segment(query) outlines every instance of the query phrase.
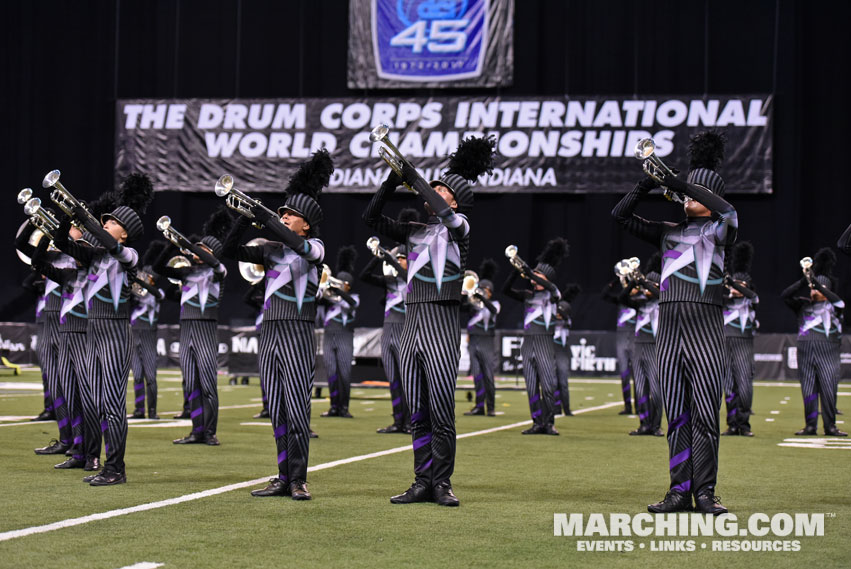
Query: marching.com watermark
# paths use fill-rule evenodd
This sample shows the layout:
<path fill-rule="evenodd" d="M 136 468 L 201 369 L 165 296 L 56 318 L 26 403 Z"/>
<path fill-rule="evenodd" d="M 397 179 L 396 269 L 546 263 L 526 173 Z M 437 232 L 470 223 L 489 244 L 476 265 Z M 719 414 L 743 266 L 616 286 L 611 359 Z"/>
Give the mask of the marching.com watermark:
<path fill-rule="evenodd" d="M 641 514 L 611 513 L 607 514 L 553 513 L 553 531 L 555 537 L 585 538 L 576 541 L 577 551 L 628 552 L 636 550 L 685 552 L 703 550 L 734 552 L 757 551 L 775 551 L 792 552 L 801 550 L 801 539 L 825 536 L 825 520 L 836 517 L 834 513 L 755 513 L 741 520 L 734 514 L 713 515 L 696 513 Z M 693 538 L 720 538 L 709 540 L 698 540 Z"/>

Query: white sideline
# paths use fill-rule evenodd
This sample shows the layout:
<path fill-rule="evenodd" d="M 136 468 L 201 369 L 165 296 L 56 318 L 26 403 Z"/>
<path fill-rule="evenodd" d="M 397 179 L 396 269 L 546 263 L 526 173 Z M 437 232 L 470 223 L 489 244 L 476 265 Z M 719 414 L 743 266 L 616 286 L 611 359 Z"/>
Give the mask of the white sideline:
<path fill-rule="evenodd" d="M 36 534 L 44 533 L 97 521 L 134 513 L 157 509 L 212 496 L 243 488 L 259 485 L 267 481 L 269 477 L 265 477 L 181 496 L 159 501 L 65 520 L 49 524 L 0 533 L 0 542 Z M 403 452 L 411 450 L 412 446 L 408 445 L 325 463 L 308 468 L 308 472 L 314 472 L 369 459 Z M 531 420 L 458 435 L 457 439 L 465 438 L 507 430 L 530 424 Z M 597 406 L 573 411 L 574 415 L 600 410 L 624 404 L 620 401 L 616 401 Z"/>

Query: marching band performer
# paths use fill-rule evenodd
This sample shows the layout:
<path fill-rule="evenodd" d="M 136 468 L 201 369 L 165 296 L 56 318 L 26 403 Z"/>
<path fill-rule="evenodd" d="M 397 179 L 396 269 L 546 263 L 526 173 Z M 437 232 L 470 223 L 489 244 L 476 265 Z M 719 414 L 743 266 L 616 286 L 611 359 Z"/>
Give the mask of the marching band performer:
<path fill-rule="evenodd" d="M 501 308 L 499 301 L 493 299 L 494 286 L 493 281 L 497 271 L 497 263 L 491 259 L 484 259 L 479 268 L 477 289 L 465 295 L 465 303 L 461 306 L 471 312 L 466 327 L 468 335 L 468 348 L 470 364 L 470 372 L 473 378 L 475 393 L 475 406 L 464 415 L 495 416 L 495 386 L 494 367 L 496 363 L 495 338 L 496 319 Z"/>
<path fill-rule="evenodd" d="M 373 249 L 373 257 L 362 270 L 359 276 L 361 280 L 385 290 L 385 305 L 381 344 L 381 355 L 382 363 L 390 389 L 393 423 L 376 431 L 382 434 L 410 434 L 410 415 L 402 388 L 400 353 L 402 349 L 400 345 L 406 312 L 405 298 L 407 294 L 407 249 L 404 243 L 393 248 L 386 255 L 377 249 Z M 419 213 L 410 207 L 400 211 L 397 220 L 402 223 L 420 222 Z M 380 263 L 382 269 L 380 275 L 374 272 Z"/>
<path fill-rule="evenodd" d="M 725 436 L 736 435 L 753 437 L 749 420 L 753 396 L 754 356 L 753 346 L 755 329 L 757 324 L 754 307 L 760 300 L 754 291 L 750 275 L 750 267 L 753 255 L 753 245 L 748 242 L 740 242 L 732 248 L 729 265 L 733 272 L 726 284 L 729 291 L 724 298 L 724 309 L 725 335 L 731 357 L 725 389 L 727 405 L 727 430 L 720 434 Z"/>
<path fill-rule="evenodd" d="M 135 401 L 133 418 L 144 418 L 147 400 L 148 419 L 159 419 L 157 412 L 157 354 L 156 350 L 158 322 L 161 302 L 165 296 L 165 292 L 155 286 L 154 279 L 153 263 L 159 256 L 167 245 L 164 241 L 156 240 L 149 245 L 142 260 L 142 269 L 132 287 L 133 293 L 130 319 L 131 329 L 131 368 L 133 372 Z"/>
<path fill-rule="evenodd" d="M 260 374 L 265 386 L 277 452 L 278 475 L 263 489 L 252 491 L 253 497 L 291 496 L 293 500 L 308 500 L 312 498 L 306 484 L 310 431 L 311 394 L 313 387 L 315 368 L 315 337 L 316 299 L 319 281 L 318 269 L 324 258 L 324 244 L 316 236 L 324 214 L 317 200 L 321 189 L 329 183 L 334 168 L 329 153 L 322 148 L 290 178 L 285 205 L 278 209 L 278 219 L 273 212 L 258 204 L 245 206 L 253 220 L 279 240 L 253 246 L 239 244 L 252 219 L 244 215 L 235 224 L 225 243 L 225 255 L 236 260 L 265 265 L 265 303 L 260 333 L 259 354 Z"/>
<path fill-rule="evenodd" d="M 611 214 L 627 231 L 661 249 L 663 261 L 657 341 L 657 364 L 669 425 L 668 429 L 670 488 L 663 501 L 647 506 L 654 514 L 691 510 L 693 494 L 698 512 L 716 515 L 727 512 L 714 493 L 717 481 L 720 402 L 728 354 L 723 331 L 722 297 L 725 248 L 735 240 L 738 224 L 736 210 L 722 198 L 725 189 L 724 180 L 714 171 L 723 158 L 724 138 L 713 132 L 704 132 L 692 137 L 689 145 L 690 167 L 687 182 L 680 180 L 671 172 L 655 172 L 656 178 L 647 176 L 617 204 Z M 687 219 L 678 223 L 647 221 L 634 213 L 639 202 L 661 183 L 669 191 L 680 195 Z"/>
<path fill-rule="evenodd" d="M 323 338 L 323 354 L 328 380 L 330 399 L 330 409 L 320 415 L 323 417 L 335 417 L 352 418 L 349 408 L 352 364 L 354 345 L 354 321 L 360 301 L 359 295 L 351 293 L 351 283 L 355 281 L 353 274 L 357 251 L 352 245 L 339 248 L 334 277 L 342 283 L 340 287 L 330 286 L 324 290 L 321 299 L 324 331 Z"/>
<path fill-rule="evenodd" d="M 407 491 L 391 498 L 393 504 L 435 501 L 442 506 L 459 506 L 459 501 L 453 492 L 450 479 L 454 470 L 455 452 L 454 396 L 460 353 L 459 314 L 462 278 L 469 248 L 470 228 L 467 216 L 473 205 L 472 181 L 492 167 L 494 138 L 466 138 L 451 157 L 448 170 L 440 179 L 427 183 L 405 159 L 401 162 L 401 177 L 394 168 L 371 201 L 363 215 L 365 223 L 391 239 L 406 243 L 408 254 L 408 279 L 407 310 L 401 345 L 403 389 L 411 414 L 415 481 Z M 425 224 L 412 222 L 402 223 L 382 214 L 386 202 L 403 182 L 425 200 L 425 208 L 429 218 Z"/>
<path fill-rule="evenodd" d="M 255 330 L 259 333 L 262 325 L 265 285 L 262 279 L 260 281 L 250 286 L 243 297 L 244 303 L 256 310 L 255 325 Z M 266 394 L 262 372 L 259 368 L 259 363 L 258 368 L 261 390 L 262 410 L 257 414 L 252 418 L 270 418 L 268 406 L 268 398 Z M 259 353 L 258 355 L 258 363 L 259 361 Z"/>
<path fill-rule="evenodd" d="M 840 360 L 840 348 L 844 302 L 834 291 L 837 286 L 831 272 L 836 260 L 835 252 L 828 248 L 822 248 L 816 254 L 814 260 L 806 258 L 801 262 L 805 276 L 785 289 L 781 295 L 785 303 L 798 314 L 797 361 L 804 405 L 806 426 L 795 434 L 799 436 L 816 435 L 820 402 L 824 433 L 828 436 L 843 437 L 848 435 L 836 428 L 836 399 Z"/>
<path fill-rule="evenodd" d="M 630 436 L 641 436 L 645 435 L 662 436 L 661 421 L 663 410 L 663 398 L 659 382 L 656 355 L 657 349 L 656 342 L 659 312 L 661 257 L 657 251 L 646 261 L 643 274 L 634 272 L 620 298 L 620 303 L 636 310 L 633 351 L 634 360 L 632 365 L 635 385 L 636 403 L 635 407 L 640 421 L 639 428 L 630 432 Z"/>
<path fill-rule="evenodd" d="M 153 188 L 149 179 L 143 175 L 134 174 L 124 180 L 116 200 L 121 204 L 110 212 L 101 216 L 102 225 L 80 204 L 73 208 L 73 219 L 82 224 L 91 235 L 92 247 L 69 241 L 71 220 L 64 216 L 57 232 L 55 244 L 61 250 L 79 261 L 89 272 L 84 294 L 88 316 L 86 337 L 87 351 L 87 374 L 94 404 L 98 411 L 106 455 L 101 472 L 82 478 L 93 486 L 105 486 L 126 483 L 124 458 L 127 434 L 126 395 L 129 372 L 129 310 L 130 282 L 138 261 L 138 252 L 127 245 L 140 239 L 145 231 L 137 211 L 144 212 L 153 197 Z M 93 428 L 90 427 L 85 430 L 84 439 Z M 99 453 L 100 436 L 96 445 Z"/>
<path fill-rule="evenodd" d="M 173 444 L 204 444 L 217 447 L 220 443 L 217 437 L 218 407 L 217 375 L 218 333 L 218 309 L 224 290 L 224 281 L 228 271 L 220 261 L 222 254 L 221 240 L 232 224 L 232 218 L 226 208 L 222 207 L 211 215 L 204 225 L 204 237 L 194 244 L 190 238 L 181 244 L 181 248 L 191 253 L 190 266 L 180 268 L 168 266 L 168 262 L 176 253 L 175 246 L 167 246 L 152 267 L 155 272 L 165 277 L 181 281 L 180 316 L 180 365 L 183 378 L 184 393 L 190 404 L 193 428 L 190 434 L 185 437 L 173 440 Z"/>
<path fill-rule="evenodd" d="M 539 434 L 560 435 L 554 426 L 555 402 L 554 392 L 557 388 L 553 334 L 555 329 L 557 305 L 562 295 L 554 283 L 557 266 L 568 253 L 568 242 L 562 238 L 556 238 L 549 241 L 539 256 L 537 265 L 530 271 L 513 270 L 503 286 L 503 294 L 524 303 L 524 327 L 521 353 L 523 360 L 523 372 L 533 425 L 521 433 L 525 435 L 535 435 Z M 514 289 L 513 284 L 519 275 L 531 282 L 532 289 Z"/>
<path fill-rule="evenodd" d="M 62 392 L 59 377 L 59 323 L 62 300 L 62 286 L 45 275 L 43 297 L 39 302 L 42 324 L 39 328 L 38 349 L 45 391 L 45 411 L 53 414 L 57 422 L 59 438 L 50 441 L 47 446 L 34 449 L 35 453 L 41 455 L 64 454 L 72 447 L 73 436 L 65 397 Z M 28 242 L 36 227 L 29 221 L 16 239 L 15 248 L 31 258 L 37 249 Z M 53 251 L 49 252 L 45 251 L 41 257 L 41 265 L 69 268 L 75 263 L 68 255 Z M 41 241 L 49 241 L 44 236 Z"/>
<path fill-rule="evenodd" d="M 50 392 L 49 387 L 42 363 L 43 357 L 44 319 L 43 312 L 46 302 L 44 295 L 45 281 L 44 277 L 33 269 L 27 276 L 22 283 L 22 287 L 32 293 L 36 296 L 36 310 L 35 314 L 36 332 L 37 343 L 35 353 L 40 367 L 43 387 L 44 406 L 42 411 L 35 417 L 30 421 L 47 421 L 55 419 L 52 398 L 49 397 Z"/>
<path fill-rule="evenodd" d="M 626 283 L 617 276 L 602 289 L 602 298 L 617 305 L 616 339 L 616 355 L 621 382 L 622 394 L 624 402 L 624 408 L 617 414 L 622 415 L 631 415 L 633 411 L 631 392 L 631 379 L 633 375 L 633 364 L 634 334 L 636 319 L 636 309 L 620 303 L 621 294 L 626 287 Z"/>
<path fill-rule="evenodd" d="M 565 285 L 561 300 L 557 304 L 555 325 L 553 334 L 554 346 L 554 357 L 556 373 L 556 388 L 554 392 L 554 410 L 557 414 L 560 410 L 564 416 L 573 416 L 570 406 L 569 386 L 570 364 L 571 358 L 570 347 L 568 341 L 570 329 L 572 325 L 571 316 L 571 304 L 581 291 L 581 287 L 575 283 L 570 283 Z"/>

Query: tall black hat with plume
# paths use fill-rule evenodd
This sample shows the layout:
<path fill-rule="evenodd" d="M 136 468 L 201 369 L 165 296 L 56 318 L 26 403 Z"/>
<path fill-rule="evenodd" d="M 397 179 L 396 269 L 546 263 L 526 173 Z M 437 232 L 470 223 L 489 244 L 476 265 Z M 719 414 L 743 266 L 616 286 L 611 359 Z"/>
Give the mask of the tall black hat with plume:
<path fill-rule="evenodd" d="M 581 286 L 577 283 L 568 283 L 563 286 L 562 292 L 562 299 L 568 302 L 568 303 L 572 303 L 578 295 L 582 290 Z"/>
<path fill-rule="evenodd" d="M 478 269 L 479 287 L 485 289 L 489 289 L 493 294 L 494 290 L 493 278 L 494 279 L 498 270 L 498 264 L 491 258 L 487 258 L 483 260 Z"/>
<path fill-rule="evenodd" d="M 836 290 L 836 285 L 833 273 L 833 267 L 836 265 L 837 259 L 835 252 L 829 247 L 825 247 L 818 250 L 813 259 L 812 271 L 820 284 L 831 290 Z"/>
<path fill-rule="evenodd" d="M 458 205 L 457 212 L 467 214 L 472 210 L 474 199 L 471 183 L 475 183 L 479 176 L 492 171 L 494 159 L 495 137 L 469 137 L 463 140 L 455 152 L 451 155 L 447 171 L 438 179 L 430 182 L 431 186 L 442 185 L 447 187 L 453 194 Z"/>
<path fill-rule="evenodd" d="M 338 251 L 335 270 L 335 277 L 347 282 L 352 283 L 354 280 L 354 267 L 358 254 L 357 249 L 353 246 L 350 245 L 341 247 Z"/>
<path fill-rule="evenodd" d="M 747 241 L 736 243 L 731 253 L 729 266 L 734 280 L 742 281 L 749 284 L 751 279 L 750 273 L 754 252 L 754 248 L 752 244 Z"/>
<path fill-rule="evenodd" d="M 323 211 L 318 202 L 319 195 L 323 187 L 329 184 L 331 175 L 334 171 L 333 161 L 328 151 L 324 148 L 315 152 L 311 158 L 300 165 L 299 169 L 291 177 L 286 191 L 287 197 L 285 204 L 278 209 L 279 216 L 288 210 L 304 218 L 313 230 L 323 221 Z"/>
<path fill-rule="evenodd" d="M 533 270 L 544 275 L 548 280 L 553 281 L 556 276 L 556 268 L 569 253 L 569 247 L 568 242 L 563 238 L 559 237 L 551 240 L 547 243 L 544 249 L 537 259 L 537 264 Z"/>
<path fill-rule="evenodd" d="M 102 223 L 109 219 L 113 219 L 123 227 L 127 233 L 127 242 L 130 243 L 139 240 L 144 234 L 144 229 L 140 218 L 145 212 L 153 199 L 153 186 L 149 177 L 143 174 L 133 173 L 123 180 L 115 195 L 115 201 L 118 205 L 111 212 L 100 215 Z"/>
<path fill-rule="evenodd" d="M 714 131 L 703 131 L 691 137 L 688 148 L 690 163 L 687 181 L 692 184 L 702 186 L 718 196 L 723 196 L 725 192 L 725 183 L 719 174 L 715 171 L 723 159 L 726 136 L 722 133 Z"/>
<path fill-rule="evenodd" d="M 225 206 L 220 206 L 205 222 L 202 229 L 203 235 L 199 243 L 207 246 L 215 257 L 220 258 L 223 250 L 222 242 L 227 236 L 234 221 L 229 209 Z"/>

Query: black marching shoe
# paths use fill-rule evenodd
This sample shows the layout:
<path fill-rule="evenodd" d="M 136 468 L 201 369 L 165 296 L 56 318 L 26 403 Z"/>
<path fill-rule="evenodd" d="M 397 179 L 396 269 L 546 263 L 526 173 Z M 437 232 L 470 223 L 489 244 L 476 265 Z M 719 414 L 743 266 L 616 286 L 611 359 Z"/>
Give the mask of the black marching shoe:
<path fill-rule="evenodd" d="M 396 424 L 392 424 L 386 427 L 377 429 L 377 433 L 386 434 L 390 434 L 399 433 L 403 431 L 402 427 Z"/>
<path fill-rule="evenodd" d="M 618 415 L 631 415 L 633 414 L 632 409 L 631 407 L 626 407 L 626 408 L 619 412 Z"/>
<path fill-rule="evenodd" d="M 848 437 L 847 433 L 839 430 L 836 426 L 834 426 L 825 429 L 825 435 L 835 437 Z"/>
<path fill-rule="evenodd" d="M 99 471 L 100 467 L 100 462 L 98 457 L 88 457 L 83 468 L 84 471 L 95 472 Z"/>
<path fill-rule="evenodd" d="M 57 440 L 53 439 L 47 446 L 34 449 L 35 454 L 42 455 L 52 455 L 65 454 L 66 451 L 70 449 L 70 445 L 61 442 Z"/>
<path fill-rule="evenodd" d="M 410 488 L 403 493 L 390 498 L 390 502 L 394 504 L 405 504 L 423 502 L 430 502 L 434 501 L 431 489 L 418 482 L 414 482 Z"/>
<path fill-rule="evenodd" d="M 305 481 L 299 480 L 295 480 L 289 484 L 289 488 L 292 499 L 298 501 L 309 500 L 313 499 L 308 489 Z"/>
<path fill-rule="evenodd" d="M 181 438 L 173 440 L 173 444 L 204 444 L 206 441 L 206 437 L 195 433 L 190 433 L 188 436 Z"/>
<path fill-rule="evenodd" d="M 571 410 L 569 409 L 563 411 L 563 415 L 567 417 L 571 417 L 574 416 Z"/>
<path fill-rule="evenodd" d="M 92 478 L 90 482 L 90 486 L 108 486 L 126 483 L 126 477 L 125 473 L 110 472 L 105 470 Z"/>
<path fill-rule="evenodd" d="M 665 433 L 659 428 L 654 429 L 650 434 L 653 436 L 660 437 L 665 437 Z"/>
<path fill-rule="evenodd" d="M 49 411 L 45 409 L 38 415 L 31 420 L 32 422 L 41 421 L 50 421 L 55 420 L 55 415 L 53 411 Z"/>
<path fill-rule="evenodd" d="M 261 412 L 253 416 L 253 418 L 257 419 L 264 418 L 270 418 L 269 412 L 267 408 L 264 408 Z"/>
<path fill-rule="evenodd" d="M 496 412 L 493 410 L 488 410 L 486 414 L 489 417 L 493 417 L 497 416 Z"/>
<path fill-rule="evenodd" d="M 143 409 L 136 408 L 130 418 L 139 419 L 144 419 L 145 417 L 145 413 Z"/>
<path fill-rule="evenodd" d="M 560 435 L 559 431 L 552 425 L 549 424 L 544 427 L 543 434 L 549 435 L 558 436 Z"/>
<path fill-rule="evenodd" d="M 318 434 L 313 431 L 314 430 L 309 430 L 309 437 L 310 439 L 314 439 L 319 438 Z"/>
<path fill-rule="evenodd" d="M 817 431 L 815 427 L 807 426 L 801 430 L 800 430 L 795 433 L 796 436 L 813 436 L 817 435 Z"/>
<path fill-rule="evenodd" d="M 69 457 L 73 456 L 74 452 L 74 448 L 72 447 L 67 450 L 66 450 L 64 454 Z"/>
<path fill-rule="evenodd" d="M 72 457 L 61 463 L 54 465 L 54 469 L 67 469 L 84 468 L 86 461 Z"/>
<path fill-rule="evenodd" d="M 320 415 L 322 417 L 335 417 L 339 416 L 339 410 L 335 407 L 331 407 L 325 412 Z"/>
<path fill-rule="evenodd" d="M 740 436 L 749 437 L 753 437 L 754 435 L 752 431 L 748 428 L 742 427 L 740 427 L 738 433 Z"/>
<path fill-rule="evenodd" d="M 643 425 L 638 428 L 628 433 L 630 436 L 648 436 L 653 434 L 653 431 L 649 428 Z"/>
<path fill-rule="evenodd" d="M 740 435 L 739 431 L 737 428 L 733 427 L 728 427 L 725 431 L 721 433 L 721 436 L 736 436 Z"/>
<path fill-rule="evenodd" d="M 663 500 L 647 506 L 648 511 L 652 513 L 664 513 L 685 512 L 692 511 L 691 495 L 669 491 Z"/>
<path fill-rule="evenodd" d="M 447 480 L 440 483 L 434 487 L 433 492 L 434 499 L 438 505 L 450 507 L 457 507 L 460 503 L 457 497 L 454 494 L 450 482 Z"/>
<path fill-rule="evenodd" d="M 695 498 L 696 505 L 695 510 L 696 512 L 711 514 L 716 516 L 722 514 L 727 513 L 728 509 L 721 504 L 720 497 L 715 496 L 713 489 L 708 489 L 701 492 Z"/>
<path fill-rule="evenodd" d="M 82 478 L 83 483 L 91 483 L 92 480 L 97 477 L 104 473 L 106 471 L 102 471 L 100 472 L 96 472 L 90 475 L 88 475 Z"/>
<path fill-rule="evenodd" d="M 521 434 L 525 435 L 529 435 L 546 434 L 546 428 L 542 425 L 535 424 L 528 429 L 521 431 Z"/>
<path fill-rule="evenodd" d="M 348 409 L 349 408 L 343 408 L 339 410 L 339 415 L 337 416 L 344 418 L 353 418 Z"/>
<path fill-rule="evenodd" d="M 208 445 L 209 446 L 217 446 L 221 445 L 215 434 L 211 435 L 207 435 L 204 439 L 204 444 Z"/>
<path fill-rule="evenodd" d="M 273 478 L 265 488 L 251 491 L 251 495 L 257 497 L 284 496 L 290 496 L 290 486 L 279 478 Z"/>
<path fill-rule="evenodd" d="M 188 410 L 184 410 L 183 412 L 179 414 L 174 416 L 174 419 L 190 419 L 191 417 L 190 413 Z"/>
<path fill-rule="evenodd" d="M 465 416 L 485 415 L 485 412 L 483 408 L 479 407 L 474 407 L 469 411 L 464 413 Z"/>
<path fill-rule="evenodd" d="M 160 418 L 157 413 L 155 408 L 151 408 L 148 412 L 148 418 L 152 420 L 159 420 Z"/>

